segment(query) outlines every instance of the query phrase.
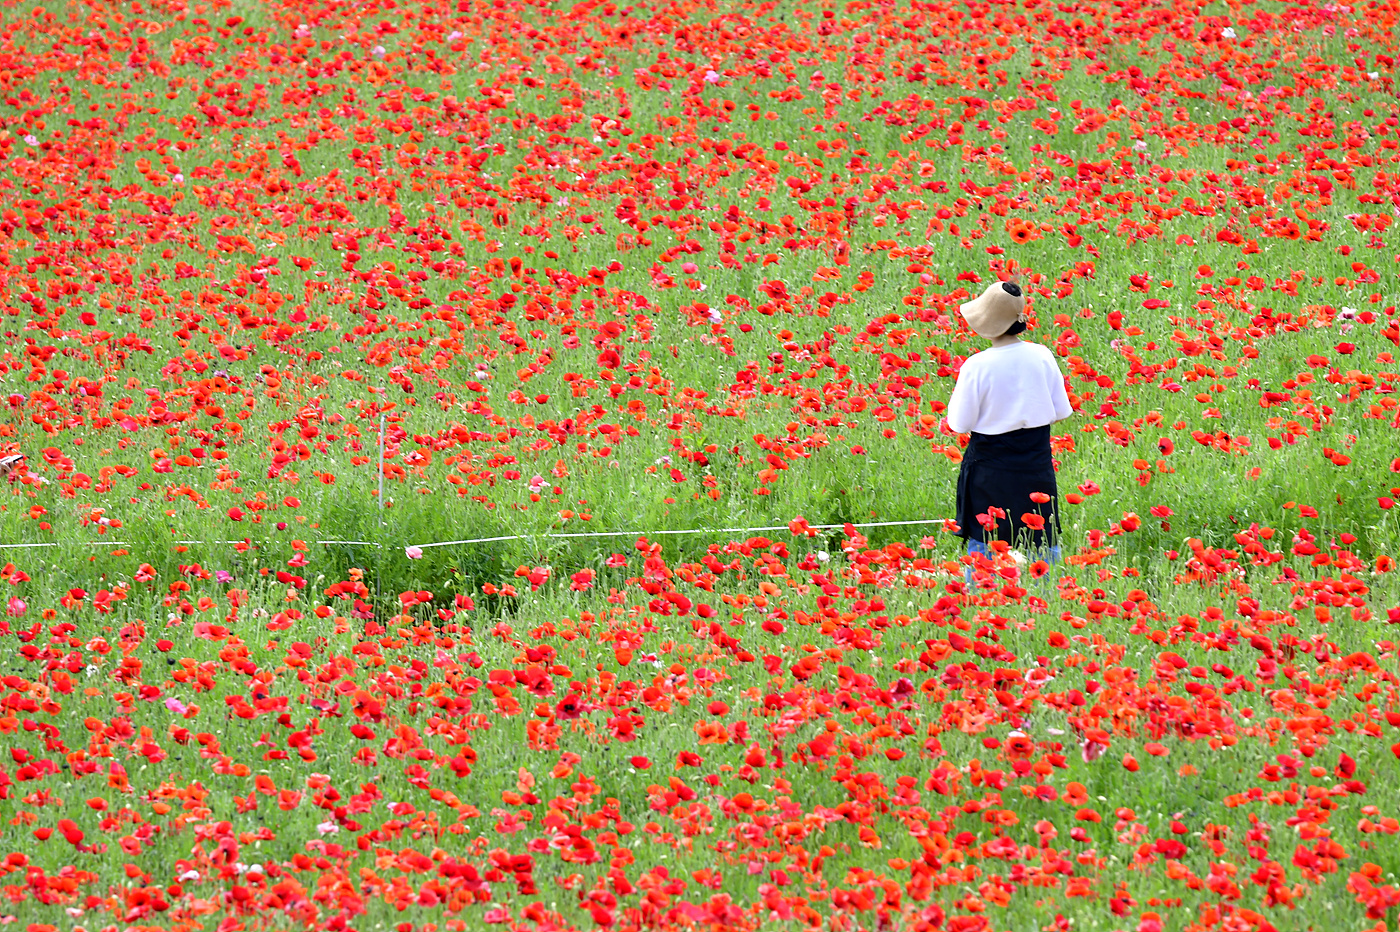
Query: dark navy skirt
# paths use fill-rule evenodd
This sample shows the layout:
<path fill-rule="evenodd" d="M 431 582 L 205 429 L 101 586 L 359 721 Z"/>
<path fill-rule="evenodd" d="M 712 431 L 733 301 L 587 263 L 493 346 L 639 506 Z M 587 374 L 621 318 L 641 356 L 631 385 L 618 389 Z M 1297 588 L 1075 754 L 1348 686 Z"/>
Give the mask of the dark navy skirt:
<path fill-rule="evenodd" d="M 958 479 L 956 520 L 962 537 L 987 543 L 1000 538 L 1016 546 L 1045 547 L 1057 544 L 1059 535 L 1057 486 L 1050 444 L 1050 426 L 1046 425 L 993 435 L 972 433 L 962 460 Z M 989 514 L 993 507 L 1005 512 L 989 530 L 978 519 L 978 515 Z M 1031 494 L 1038 492 L 1048 495 L 1046 502 L 1032 501 Z M 1025 519 L 1026 514 L 1036 516 L 1028 523 Z"/>

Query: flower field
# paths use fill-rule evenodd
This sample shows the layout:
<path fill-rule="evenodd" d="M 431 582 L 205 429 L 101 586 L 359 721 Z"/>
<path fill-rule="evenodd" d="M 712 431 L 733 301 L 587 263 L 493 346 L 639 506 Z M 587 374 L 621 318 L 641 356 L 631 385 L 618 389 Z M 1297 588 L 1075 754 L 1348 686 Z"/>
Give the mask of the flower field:
<path fill-rule="evenodd" d="M 560 4 L 514 0 L 0 2 L 0 455 L 21 456 L 1 490 L 0 925 L 40 930 L 572 930 L 1386 930 L 1400 925 L 1400 517 L 1400 318 L 1396 310 L 1400 160 L 1394 33 L 1400 3 L 825 0 Z M 962 446 L 942 418 L 960 363 L 983 346 L 956 314 L 960 301 L 1015 273 L 1031 295 L 1031 337 L 1058 354 L 1077 415 L 1053 428 L 1065 530 L 1061 563 L 964 556 L 951 519 Z"/>

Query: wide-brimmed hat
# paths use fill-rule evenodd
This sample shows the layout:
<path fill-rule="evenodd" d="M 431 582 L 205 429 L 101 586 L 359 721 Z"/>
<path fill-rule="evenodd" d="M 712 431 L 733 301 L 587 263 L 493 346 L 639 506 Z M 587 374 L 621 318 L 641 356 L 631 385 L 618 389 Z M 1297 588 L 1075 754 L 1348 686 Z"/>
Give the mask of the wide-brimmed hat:
<path fill-rule="evenodd" d="M 996 281 L 992 283 L 981 295 L 966 303 L 960 305 L 960 311 L 970 328 L 980 336 L 990 339 L 1003 335 L 1016 321 L 1024 319 L 1025 297 L 1019 285 L 1013 282 Z"/>

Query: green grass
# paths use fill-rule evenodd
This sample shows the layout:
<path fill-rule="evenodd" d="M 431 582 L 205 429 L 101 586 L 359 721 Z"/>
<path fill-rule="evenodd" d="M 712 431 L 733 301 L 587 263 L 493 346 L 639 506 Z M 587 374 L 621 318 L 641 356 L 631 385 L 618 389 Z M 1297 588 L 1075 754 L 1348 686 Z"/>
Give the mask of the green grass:
<path fill-rule="evenodd" d="M 1384 329 L 1394 315 L 1388 230 L 1377 247 L 1346 216 L 1387 212 L 1392 151 L 1369 139 L 1327 202 L 1298 187 L 1319 137 L 1296 136 L 1313 97 L 1332 114 L 1377 132 L 1395 101 L 1367 83 L 1347 84 L 1337 73 L 1298 94 L 1287 55 L 1318 54 L 1324 63 L 1354 59 L 1356 38 L 1280 28 L 1279 65 L 1226 89 L 1214 76 L 1157 84 L 1140 95 L 1119 73 L 1176 66 L 1158 41 L 1133 41 L 1094 29 L 1104 73 L 1076 53 L 1053 84 L 1057 100 L 1034 95 L 1055 63 L 1016 52 L 1005 83 L 962 66 L 977 52 L 946 25 L 927 25 L 928 41 L 949 42 L 947 75 L 922 82 L 896 78 L 894 49 L 871 65 L 848 62 L 847 38 L 877 13 L 857 4 L 832 9 L 842 29 L 829 42 L 785 9 L 741 5 L 632 11 L 706 27 L 721 13 L 739 14 L 752 34 L 778 26 L 809 49 L 779 48 L 711 63 L 704 29 L 670 61 L 719 68 L 724 82 L 645 71 L 658 59 L 643 26 L 629 44 L 560 8 L 484 11 L 482 23 L 442 8 L 440 30 L 424 40 L 456 73 L 434 74 L 418 48 L 419 27 L 372 32 L 403 10 L 341 9 L 310 23 L 305 63 L 266 81 L 239 53 L 287 56 L 303 12 L 243 3 L 170 24 L 149 40 L 169 74 L 125 72 L 112 51 L 80 82 L 54 58 L 6 77 L 7 200 L 61 211 L 41 235 L 19 225 L 10 234 L 4 279 L 6 390 L 26 400 L 4 416 L 5 439 L 17 443 L 49 485 L 8 487 L 0 516 L 5 558 L 28 575 L 10 636 L 39 623 L 33 660 L 16 643 L 5 686 L 14 702 L 79 657 L 59 712 L 17 712 L 5 729 L 14 747 L 59 763 L 59 772 L 14 791 L 6 849 L 53 874 L 68 865 L 93 872 L 95 896 L 137 886 L 127 862 L 167 887 L 188 867 L 190 896 L 215 904 L 236 882 L 209 878 L 212 825 L 276 836 L 240 842 L 242 863 L 289 865 L 309 840 L 341 844 L 367 870 L 419 887 L 428 878 L 388 863 L 407 847 L 486 862 L 486 852 L 531 850 L 541 894 L 516 894 L 509 879 L 494 881 L 492 902 L 519 908 L 535 898 L 579 926 L 592 925 L 580 893 L 610 881 L 608 856 L 576 866 L 560 859 L 540 821 L 554 810 L 588 815 L 615 798 L 636 861 L 619 867 L 632 883 L 663 864 L 706 901 L 702 869 L 743 908 L 763 901 L 773 868 L 792 874 L 789 895 L 861 888 L 872 876 L 905 885 L 919 842 L 899 819 L 921 824 L 972 799 L 1018 820 L 1000 827 L 965 811 L 949 830 L 1041 848 L 1036 824 L 1047 819 L 1099 899 L 1019 885 L 1006 907 L 988 906 L 992 928 L 1042 927 L 1058 911 L 1080 928 L 1135 928 L 1143 911 L 1163 912 L 1169 929 L 1203 921 L 1201 908 L 1230 899 L 1151 865 L 1133 864 L 1139 846 L 1188 826 L 1181 864 L 1201 879 L 1215 863 L 1237 864 L 1238 905 L 1261 910 L 1279 929 L 1365 924 L 1364 907 L 1345 889 L 1366 861 L 1394 884 L 1393 837 L 1357 827 L 1363 805 L 1392 817 L 1389 739 L 1345 730 L 1393 705 L 1393 574 L 1372 571 L 1400 545 L 1395 513 L 1376 501 L 1397 482 Z M 939 568 L 905 563 L 876 584 L 843 554 L 840 531 L 796 541 L 782 528 L 800 515 L 813 525 L 931 522 L 865 527 L 857 553 L 901 542 L 936 564 L 962 556 L 939 522 L 952 515 L 956 469 L 918 417 L 948 401 L 952 372 L 938 373 L 981 346 L 954 332 L 960 275 L 1010 258 L 1042 276 L 1032 338 L 1056 345 L 1082 410 L 1058 429 L 1074 443 L 1059 454 L 1062 494 L 1096 482 L 1103 490 L 1066 509 L 1066 587 L 1031 586 L 1046 603 L 966 604 L 953 622 L 921 620 L 958 576 L 937 577 L 936 588 L 910 586 Z M 1232 794 L 1289 787 L 1257 775 L 1281 754 L 1305 756 L 1290 780 L 1326 788 L 1343 751 L 1370 788 L 1341 799 L 1326 825 L 1350 857 L 1315 884 L 1290 861 L 1302 839 L 1298 803 L 1224 806 Z M 1043 782 L 1062 794 L 1071 780 L 1104 822 L 1076 822 L 1077 806 L 968 786 L 974 757 L 989 771 L 1012 765 L 983 742 L 1017 726 L 1063 757 Z M 722 813 L 740 791 L 809 816 L 846 806 L 874 821 L 879 848 L 849 820 L 808 826 L 753 873 L 741 828 L 763 820 Z M 704 560 L 743 565 L 743 580 L 731 568 L 706 588 L 674 583 L 753 659 L 741 660 L 697 616 L 659 613 L 633 533 L 646 536 L 678 580 L 682 569 L 703 581 Z M 321 772 L 346 799 L 378 787 L 358 830 L 326 831 L 327 811 L 305 801 L 289 813 L 255 785 L 304 789 Z M 461 750 L 414 688 L 481 680 L 471 693 L 470 777 L 452 777 L 444 762 Z M 346 873 L 367 899 L 356 928 L 480 922 L 484 908 L 399 910 L 364 875 Z M 373 741 L 310 703 L 333 700 L 336 681 L 390 697 Z M 524 670 L 528 650 L 548 646 L 567 667 L 546 696 L 516 688 L 496 707 L 489 675 Z M 267 93 L 246 126 L 211 127 L 199 96 L 232 81 Z M 1295 319 L 1309 308 L 1356 308 L 1378 316 L 1344 334 L 1338 324 L 1249 334 L 1263 306 Z M 962 912 L 1015 866 L 977 855 L 972 878 L 946 876 L 929 901 Z M 1249 879 L 1261 830 L 1290 883 L 1306 883 L 1295 909 L 1261 906 L 1266 890 Z M 995 686 L 943 684 L 950 664 L 973 661 L 981 672 L 1039 667 L 1039 656 L 1056 675 L 1033 697 L 1012 679 Z M 431 784 L 478 808 L 461 814 L 383 747 L 400 724 L 421 731 Z M 1262 679 L 1250 636 L 1330 641 L 1329 660 L 1299 653 Z M 756 535 L 786 544 L 781 597 L 763 591 L 753 555 L 724 549 Z M 38 56 L 66 24 L 11 5 L 17 57 Z M 82 803 L 98 795 L 162 828 L 136 856 L 115 843 L 139 825 L 128 816 L 119 831 Z M 207 58 L 173 61 L 195 32 L 210 33 L 229 15 L 255 31 L 252 46 L 216 37 Z M 1281 4 L 1208 5 L 1195 13 L 1233 19 L 1241 39 L 1262 41 L 1258 11 L 1306 13 Z M 675 774 L 711 812 L 708 818 L 648 804 L 648 790 Z M 600 324 L 625 324 L 613 381 L 637 384 L 613 397 L 592 344 Z M 1302 528 L 1367 568 L 1315 565 L 1289 551 Z M 37 845 L 30 830 L 70 817 L 107 850 L 78 852 L 57 836 Z M 530 732 L 574 681 L 601 708 Z M 855 673 L 888 690 L 903 675 L 927 691 L 905 709 L 851 687 Z M 131 794 L 78 775 L 68 754 L 123 764 Z M 1009 654 L 951 653 L 935 670 L 920 655 L 954 631 Z M 1222 142 L 1163 134 L 1248 114 L 1253 124 Z M 124 653 L 143 661 L 141 680 L 162 694 L 123 702 L 112 694 L 140 688 L 112 679 Z M 176 787 L 209 790 L 186 824 L 154 806 Z M 1328 226 L 1318 241 L 1266 235 L 1297 209 Z M 392 825 L 387 802 L 407 803 L 461 834 Z M 1231 677 L 1160 669 L 1165 651 L 1194 665 L 1225 664 L 1250 684 L 1226 693 Z M 1264 526 L 1281 563 L 1252 566 L 1237 535 Z M 1092 598 L 1117 605 L 1141 589 L 1154 609 L 1138 619 L 1093 614 Z M 509 90 L 505 106 L 446 121 L 442 98 L 474 103 Z M 832 597 L 844 628 L 869 628 L 882 642 L 869 650 L 818 618 Z M 362 578 L 374 620 L 357 617 L 353 602 L 326 593 L 339 582 Z M 1088 12 L 1022 5 L 1035 34 Z M 607 718 L 630 707 L 644 720 L 634 742 L 608 736 Z M 62 907 L 26 899 L 4 914 L 60 925 Z M 244 720 L 227 700 L 286 699 L 289 725 L 277 710 Z M 745 723 L 749 737 L 700 745 L 697 724 Z M 1192 540 L 1239 562 L 1219 576 L 1192 563 Z M 1078 730 L 1103 727 L 1111 747 L 1094 763 L 1081 759 Z M 37 318 L 24 294 L 67 308 L 53 330 L 25 326 Z M 1184 731 L 1182 710 L 1238 743 L 1223 749 Z M 167 757 L 150 761 L 132 740 L 99 729 L 146 729 Z M 738 776 L 752 744 L 786 766 L 761 769 L 751 784 Z M 943 796 L 928 780 L 945 760 L 962 774 L 959 796 Z M 316 718 L 325 731 L 306 762 L 287 746 Z M 103 387 L 102 427 L 65 386 Z M 174 677 L 184 660 L 213 665 L 206 691 Z M 521 834 L 500 834 L 496 809 L 537 813 Z M 810 648 L 836 651 L 808 681 L 791 672 Z M 1354 581 L 1360 602 L 1315 608 L 1334 597 L 1317 584 Z M 242 382 L 196 403 L 201 381 L 221 370 Z M 848 744 L 821 758 L 809 752 L 831 723 Z M 1325 713 L 1332 729 L 1302 738 L 1287 723 Z M 1194 431 L 1250 440 L 1232 453 L 1193 440 Z M 227 458 L 154 470 L 196 446 Z M 278 437 L 309 449 L 273 474 Z M 232 628 L 237 642 L 210 642 L 194 631 L 203 622 Z M 1354 399 L 1340 399 L 1350 369 L 1376 380 Z M 506 803 L 528 770 L 541 803 Z M 808 927 L 801 915 L 747 917 L 765 928 Z M 68 476 L 38 462 L 45 446 L 74 459 Z M 829 221 L 846 231 L 848 265 L 825 242 Z M 846 94 L 829 117 L 814 72 Z M 732 123 L 687 114 L 729 98 Z M 99 116 L 112 124 L 83 141 L 70 121 Z M 1051 226 L 1018 245 L 1009 218 Z M 201 731 L 248 774 L 200 752 Z M 874 912 L 830 919 L 833 928 L 873 927 Z M 111 615 L 91 604 L 100 590 L 125 589 Z M 684 310 L 701 300 L 722 315 L 721 329 Z M 1083 134 L 1072 101 L 1109 121 Z M 518 37 L 536 26 L 560 43 L 538 50 Z M 26 346 L 54 350 L 32 382 Z M 1256 241 L 1257 252 L 1215 238 L 1227 226 Z M 627 665 L 614 652 L 617 628 L 636 636 Z M 609 705 L 609 682 L 631 681 L 638 694 Z M 1145 209 L 1209 205 L 1201 214 L 1152 217 Z M 1007 714 L 998 690 L 1033 707 L 1023 720 Z M 1355 652 L 1374 654 L 1378 671 L 1339 666 Z M 294 641 L 313 647 L 304 671 L 286 659 Z M 1120 918 L 1103 907 L 1122 891 L 1136 900 Z M 92 156 L 83 172 L 56 169 L 58 157 Z M 46 790 L 65 799 L 61 811 L 22 796 Z M 672 207 L 676 180 L 702 201 Z M 925 904 L 904 886 L 904 923 Z M 1090 190 L 1080 165 L 1110 163 Z M 1131 353 L 1146 366 L 1177 362 L 1138 381 Z M 252 275 L 260 259 L 278 259 L 262 287 Z M 304 614 L 285 630 L 267 630 L 282 611 Z M 596 572 L 593 589 L 570 589 L 572 574 Z M 1034 122 L 1060 112 L 1059 133 L 1047 136 Z M 380 478 L 381 411 L 391 474 Z M 1217 691 L 1213 703 L 1186 690 L 1197 679 Z M 400 615 L 400 593 L 433 594 Z M 618 218 L 624 195 L 646 230 Z M 166 696 L 201 710 L 179 720 Z M 53 724 L 63 748 L 25 722 Z M 1113 822 L 1130 807 L 1144 833 Z M 678 753 L 695 750 L 704 764 L 676 767 Z M 168 426 L 149 397 L 185 418 Z M 1224 848 L 1213 852 L 1202 837 L 1215 824 Z M 474 611 L 443 620 L 461 595 Z M 902 776 L 921 800 L 895 799 Z M 550 775 L 565 753 L 578 756 L 561 777 Z M 315 684 L 315 671 L 338 663 L 342 672 Z M 1159 729 L 1168 755 L 1144 751 Z M 92 639 L 131 643 L 103 655 Z M 788 468 L 761 478 L 774 452 Z M 1287 394 L 1277 407 L 1259 405 L 1264 392 Z M 1141 528 L 1111 534 L 1130 512 Z M 377 762 L 357 762 L 357 750 L 376 748 Z"/>

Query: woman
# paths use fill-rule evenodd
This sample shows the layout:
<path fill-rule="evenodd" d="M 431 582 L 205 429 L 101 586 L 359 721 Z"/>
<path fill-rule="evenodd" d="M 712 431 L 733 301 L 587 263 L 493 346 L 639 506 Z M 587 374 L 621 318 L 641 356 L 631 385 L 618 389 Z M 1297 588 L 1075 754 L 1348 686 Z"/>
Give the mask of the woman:
<path fill-rule="evenodd" d="M 1015 547 L 1029 547 L 1054 562 L 1059 556 L 1058 494 L 1050 445 L 1050 424 L 1068 418 L 1072 411 L 1061 372 L 1052 353 L 1045 346 L 1019 339 L 1025 328 L 1025 298 L 1017 282 L 997 282 L 959 309 L 971 330 L 992 343 L 963 362 L 946 414 L 947 425 L 957 433 L 971 433 L 958 478 L 956 519 L 970 552 L 990 554 L 992 541 L 1003 540 Z"/>

